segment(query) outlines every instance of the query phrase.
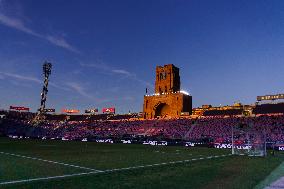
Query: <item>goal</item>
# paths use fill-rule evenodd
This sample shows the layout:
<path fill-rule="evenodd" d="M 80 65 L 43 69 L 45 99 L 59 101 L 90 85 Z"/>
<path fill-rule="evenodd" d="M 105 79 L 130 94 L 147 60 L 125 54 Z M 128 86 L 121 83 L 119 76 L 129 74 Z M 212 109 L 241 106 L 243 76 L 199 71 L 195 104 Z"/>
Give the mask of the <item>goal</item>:
<path fill-rule="evenodd" d="M 231 138 L 232 142 L 232 154 L 235 155 L 259 156 L 266 156 L 266 136 L 265 129 L 255 128 L 253 124 L 241 123 L 240 123 L 235 126 L 232 127 L 232 134 Z"/>

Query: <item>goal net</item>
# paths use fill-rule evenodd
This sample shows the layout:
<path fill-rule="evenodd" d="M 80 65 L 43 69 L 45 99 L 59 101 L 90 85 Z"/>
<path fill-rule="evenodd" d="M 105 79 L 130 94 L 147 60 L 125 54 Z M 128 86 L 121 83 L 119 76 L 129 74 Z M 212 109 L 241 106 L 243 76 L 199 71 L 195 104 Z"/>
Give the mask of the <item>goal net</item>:
<path fill-rule="evenodd" d="M 258 129 L 253 127 L 253 124 L 249 124 L 241 123 L 237 125 L 232 127 L 232 154 L 237 155 L 258 156 L 266 156 L 266 135 L 264 131 L 264 129 Z"/>

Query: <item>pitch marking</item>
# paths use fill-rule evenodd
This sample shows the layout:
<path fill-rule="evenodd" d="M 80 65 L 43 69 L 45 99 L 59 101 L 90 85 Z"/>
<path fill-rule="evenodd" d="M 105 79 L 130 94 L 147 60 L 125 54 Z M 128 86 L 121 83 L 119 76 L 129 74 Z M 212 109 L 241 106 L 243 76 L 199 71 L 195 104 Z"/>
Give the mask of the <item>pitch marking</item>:
<path fill-rule="evenodd" d="M 48 160 L 43 159 L 39 158 L 38 158 L 27 156 L 15 154 L 12 153 L 0 152 L 0 154 L 8 155 L 22 158 L 34 160 L 50 163 L 61 165 L 77 168 L 93 171 L 98 171 L 98 172 L 102 170 L 98 170 L 86 167 L 74 165 L 60 162 Z"/>
<path fill-rule="evenodd" d="M 120 171 L 137 169 L 142 168 L 158 166 L 183 163 L 199 160 L 197 159 L 187 159 L 189 160 L 176 161 L 153 164 L 136 166 L 123 168 L 110 169 L 106 170 L 97 170 L 89 172 L 78 173 L 74 174 L 69 174 L 58 176 L 46 177 L 42 177 L 30 179 L 18 180 L 13 181 L 1 182 L 0 185 L 16 184 L 32 182 L 34 181 L 51 180 L 63 178 L 73 177 L 78 176 L 87 175 L 113 172 Z M 228 155 L 214 156 L 209 156 L 211 159 L 216 158 L 231 156 L 233 154 L 226 154 Z M 2 154 L 12 155 L 11 153 L 0 152 Z M 20 156 L 15 154 L 12 154 L 14 155 L 18 157 L 22 157 Z M 73 166 L 71 167 L 81 167 L 79 166 L 71 165 Z M 42 159 L 35 158 L 38 160 L 42 161 Z M 58 162 L 57 162 L 56 164 L 63 164 Z M 31 159 L 35 159 L 33 158 L 28 158 Z M 23 156 L 26 157 L 28 156 Z M 89 169 L 91 168 L 86 168 Z"/>

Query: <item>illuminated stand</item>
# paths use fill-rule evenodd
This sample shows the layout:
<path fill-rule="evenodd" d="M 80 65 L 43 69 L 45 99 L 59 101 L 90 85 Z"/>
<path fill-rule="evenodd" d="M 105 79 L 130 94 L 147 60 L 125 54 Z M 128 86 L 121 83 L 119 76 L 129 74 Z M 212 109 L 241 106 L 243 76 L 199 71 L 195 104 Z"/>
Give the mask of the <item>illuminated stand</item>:
<path fill-rule="evenodd" d="M 43 65 L 43 67 L 44 83 L 43 88 L 41 94 L 41 104 L 39 109 L 37 115 L 34 120 L 35 124 L 37 124 L 44 120 L 45 118 L 44 114 L 45 112 L 45 105 L 47 97 L 48 89 L 48 87 L 49 77 L 51 73 L 52 65 L 51 63 L 45 62 Z"/>
<path fill-rule="evenodd" d="M 232 134 L 231 138 L 232 142 L 232 154 L 235 155 L 259 156 L 266 156 L 266 134 L 264 130 L 258 130 L 254 128 L 253 128 L 252 124 L 249 124 L 241 123 L 236 126 L 232 126 Z"/>

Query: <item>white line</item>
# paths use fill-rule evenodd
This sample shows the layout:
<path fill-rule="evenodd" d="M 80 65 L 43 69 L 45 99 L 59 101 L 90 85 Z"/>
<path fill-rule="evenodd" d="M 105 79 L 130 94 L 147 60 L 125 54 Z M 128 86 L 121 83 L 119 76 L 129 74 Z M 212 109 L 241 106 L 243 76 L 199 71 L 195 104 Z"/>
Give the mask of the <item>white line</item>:
<path fill-rule="evenodd" d="M 122 168 L 110 169 L 101 171 L 97 170 L 89 172 L 78 173 L 74 174 L 70 174 L 58 176 L 46 177 L 42 177 L 30 179 L 19 180 L 3 182 L 0 182 L 0 185 L 16 184 L 23 183 L 31 182 L 35 181 L 48 180 L 64 178 L 71 177 L 86 175 L 91 175 L 103 173 L 109 173 L 119 171 L 136 169 L 148 167 L 158 166 L 174 164 L 190 162 L 190 161 L 199 160 L 197 159 L 187 159 L 189 160 L 176 161 L 153 164 L 143 165 L 130 167 Z M 224 157 L 231 156 L 231 154 L 226 154 L 228 155 L 216 156 L 208 156 L 214 158 L 220 157 Z"/>
<path fill-rule="evenodd" d="M 58 145 L 39 145 L 37 146 L 46 147 L 53 147 Z"/>
<path fill-rule="evenodd" d="M 48 180 L 60 178 L 73 177 L 75 176 L 86 175 L 97 173 L 99 172 L 94 171 L 92 172 L 79 173 L 75 174 L 70 174 L 58 176 L 46 177 L 42 177 L 31 179 L 17 180 L 15 181 L 1 182 L 0 185 L 5 185 L 12 184 L 23 183 L 35 181 Z"/>
<path fill-rule="evenodd" d="M 98 171 L 98 172 L 102 170 L 98 170 L 86 167 L 79 166 L 65 163 L 55 161 L 47 160 L 39 158 L 32 157 L 21 155 L 11 153 L 1 152 L 0 153 L 1 154 L 8 155 L 22 158 L 34 160 L 50 163 L 61 165 L 77 168 L 93 171 Z"/>

